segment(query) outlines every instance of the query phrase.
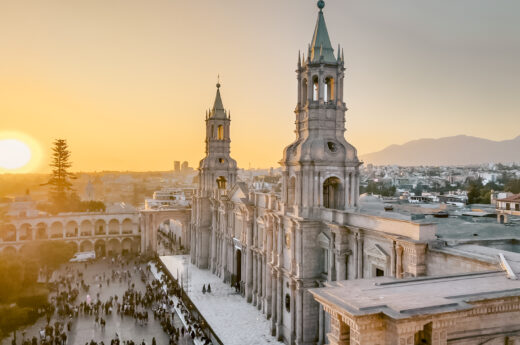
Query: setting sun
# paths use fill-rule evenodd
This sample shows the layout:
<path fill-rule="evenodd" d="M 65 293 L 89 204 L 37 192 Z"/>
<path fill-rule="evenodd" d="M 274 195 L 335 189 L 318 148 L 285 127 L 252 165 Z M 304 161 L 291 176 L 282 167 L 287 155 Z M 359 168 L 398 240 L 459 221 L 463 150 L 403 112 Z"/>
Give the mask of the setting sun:
<path fill-rule="evenodd" d="M 28 164 L 31 158 L 31 151 L 29 147 L 24 142 L 14 139 L 7 139 L 3 140 L 0 140 L 0 167 L 5 169 L 12 170 L 21 168 Z"/>
<path fill-rule="evenodd" d="M 40 144 L 30 136 L 19 132 L 8 131 L 0 133 L 0 173 L 21 173 L 32 172 L 40 166 L 41 158 L 42 154 Z"/>

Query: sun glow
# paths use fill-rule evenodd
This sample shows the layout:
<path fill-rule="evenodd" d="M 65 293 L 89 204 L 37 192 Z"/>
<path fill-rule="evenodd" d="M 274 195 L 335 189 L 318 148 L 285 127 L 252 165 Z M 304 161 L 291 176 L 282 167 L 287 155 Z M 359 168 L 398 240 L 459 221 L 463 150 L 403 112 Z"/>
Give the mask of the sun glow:
<path fill-rule="evenodd" d="M 0 173 L 17 173 L 33 171 L 39 164 L 41 156 L 41 149 L 37 142 L 33 139 L 20 133 L 5 132 L 0 134 Z"/>

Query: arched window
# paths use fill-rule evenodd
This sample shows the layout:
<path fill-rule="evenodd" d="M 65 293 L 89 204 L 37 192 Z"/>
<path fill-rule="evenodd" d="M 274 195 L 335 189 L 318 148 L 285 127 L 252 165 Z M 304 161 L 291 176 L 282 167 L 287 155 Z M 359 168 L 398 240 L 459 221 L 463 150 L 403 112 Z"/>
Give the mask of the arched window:
<path fill-rule="evenodd" d="M 219 177 L 218 177 L 216 181 L 217 183 L 218 188 L 220 189 L 224 189 L 226 188 L 226 184 L 227 180 L 226 181 L 225 177 L 221 176 Z"/>
<path fill-rule="evenodd" d="M 295 187 L 296 181 L 296 180 L 294 176 L 289 179 L 288 190 L 288 206 L 293 206 L 295 203 L 295 191 L 296 185 Z"/>
<path fill-rule="evenodd" d="M 331 101 L 334 100 L 334 78 L 330 77 L 328 77 L 325 79 L 325 83 L 324 88 L 325 88 L 324 92 L 325 102 Z"/>
<path fill-rule="evenodd" d="M 305 104 L 307 103 L 307 99 L 308 87 L 307 80 L 305 79 L 302 80 L 301 89 L 301 104 Z"/>
<path fill-rule="evenodd" d="M 336 177 L 330 177 L 324 181 L 323 188 L 323 205 L 325 208 L 336 209 L 343 209 L 344 207 L 343 188 L 340 180 Z"/>
<path fill-rule="evenodd" d="M 319 81 L 317 76 L 316 75 L 313 79 L 313 101 L 318 101 L 319 99 Z"/>
<path fill-rule="evenodd" d="M 224 140 L 224 129 L 223 125 L 219 125 L 218 128 L 218 140 Z"/>
<path fill-rule="evenodd" d="M 214 126 L 212 124 L 211 126 L 210 137 L 211 139 L 215 138 Z"/>

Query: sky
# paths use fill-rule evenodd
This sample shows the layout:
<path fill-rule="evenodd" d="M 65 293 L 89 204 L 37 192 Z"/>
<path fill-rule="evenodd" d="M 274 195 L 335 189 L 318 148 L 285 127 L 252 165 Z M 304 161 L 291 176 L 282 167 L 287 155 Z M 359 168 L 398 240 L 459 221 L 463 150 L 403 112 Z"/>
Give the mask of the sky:
<path fill-rule="evenodd" d="M 54 138 L 66 138 L 72 151 L 73 171 L 129 170 L 172 170 L 174 160 L 187 161 L 195 168 L 204 154 L 204 112 L 213 105 L 219 75 L 224 106 L 231 111 L 231 154 L 242 168 L 277 167 L 284 148 L 294 140 L 294 112 L 297 88 L 295 71 L 299 49 L 305 52 L 311 40 L 317 15 L 316 0 L 257 1 L 231 0 L 140 0 L 0 0 L 0 133 L 16 133 L 40 146 L 41 158 L 30 167 L 33 172 L 48 172 L 49 151 Z M 463 134 L 498 140 L 510 139 L 520 135 L 520 2 L 516 0 L 438 0 L 373 0 L 367 1 L 327 0 L 324 13 L 333 47 L 341 44 L 345 52 L 346 70 L 344 97 L 348 107 L 346 138 L 363 154 L 419 138 L 433 138 Z"/>

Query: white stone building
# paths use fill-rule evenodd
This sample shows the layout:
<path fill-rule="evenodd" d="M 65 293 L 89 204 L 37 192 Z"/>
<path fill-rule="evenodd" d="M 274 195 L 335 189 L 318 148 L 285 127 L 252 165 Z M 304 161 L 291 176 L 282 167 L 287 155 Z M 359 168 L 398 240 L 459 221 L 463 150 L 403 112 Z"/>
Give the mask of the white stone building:
<path fill-rule="evenodd" d="M 370 198 L 359 198 L 359 161 L 354 147 L 345 140 L 346 123 L 345 114 L 347 108 L 343 98 L 345 70 L 343 53 L 332 49 L 323 14 L 324 1 L 318 1 L 319 11 L 313 37 L 306 56 L 297 58 L 296 138 L 282 153 L 282 193 L 265 193 L 250 189 L 246 183 L 237 181 L 237 165 L 230 155 L 230 116 L 223 106 L 218 83 L 214 107 L 206 116 L 206 156 L 199 164 L 199 188 L 193 202 L 190 232 L 190 256 L 193 264 L 208 269 L 231 285 L 238 285 L 245 300 L 261 310 L 271 322 L 271 333 L 286 344 L 398 344 L 392 341 L 386 342 L 366 340 L 355 342 L 355 338 L 333 338 L 347 332 L 333 333 L 338 324 L 332 309 L 317 302 L 312 293 L 337 281 L 382 277 L 398 279 L 440 274 L 457 274 L 499 269 L 495 253 L 474 254 L 475 238 L 459 240 L 473 245 L 448 248 L 447 242 L 438 240 L 438 225 L 424 216 L 386 211 Z M 417 329 L 441 334 L 436 322 L 431 330 L 426 319 L 416 324 Z M 514 247 L 516 242 L 511 238 L 498 245 Z M 415 344 L 413 338 L 406 337 L 399 344 Z M 456 228 L 468 226 L 457 223 L 449 226 Z M 446 344 L 446 336 L 437 344 Z M 466 343 L 474 345 L 476 337 Z"/>

